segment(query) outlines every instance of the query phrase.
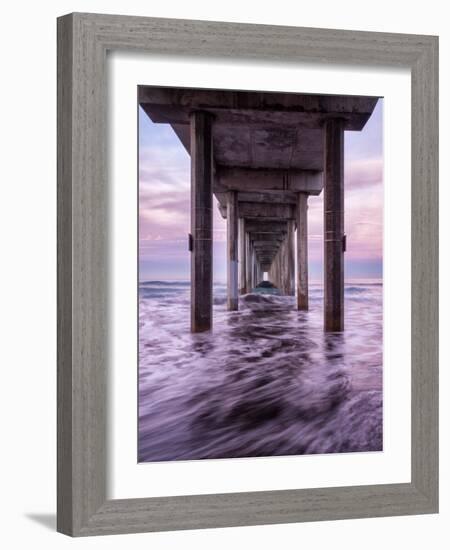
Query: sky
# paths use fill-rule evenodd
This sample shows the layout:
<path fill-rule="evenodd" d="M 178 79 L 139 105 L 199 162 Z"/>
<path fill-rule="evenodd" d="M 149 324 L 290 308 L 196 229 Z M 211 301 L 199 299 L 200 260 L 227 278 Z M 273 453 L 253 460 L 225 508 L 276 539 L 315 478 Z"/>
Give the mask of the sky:
<path fill-rule="evenodd" d="M 188 234 L 190 230 L 190 160 L 189 156 L 169 125 L 153 123 L 139 107 L 139 280 L 190 280 L 190 254 L 188 250 Z M 344 184 L 345 188 L 345 232 L 347 236 L 347 250 L 345 254 L 345 280 L 382 278 L 383 200 L 383 184 L 382 99 L 380 99 L 371 117 L 361 132 L 345 132 Z M 308 199 L 309 273 L 312 281 L 322 281 L 323 253 L 323 191 L 319 196 Z M 214 197 L 213 250 L 215 282 L 225 282 L 226 278 L 226 221 L 220 215 Z"/>

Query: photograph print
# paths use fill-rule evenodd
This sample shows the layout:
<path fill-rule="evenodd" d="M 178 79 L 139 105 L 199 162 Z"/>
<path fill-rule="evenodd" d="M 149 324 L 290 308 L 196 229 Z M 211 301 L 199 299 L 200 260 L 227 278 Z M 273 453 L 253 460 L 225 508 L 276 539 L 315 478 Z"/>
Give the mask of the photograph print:
<path fill-rule="evenodd" d="M 383 451 L 383 101 L 381 97 L 138 86 L 139 151 L 138 430 L 138 462 L 147 462 Z"/>

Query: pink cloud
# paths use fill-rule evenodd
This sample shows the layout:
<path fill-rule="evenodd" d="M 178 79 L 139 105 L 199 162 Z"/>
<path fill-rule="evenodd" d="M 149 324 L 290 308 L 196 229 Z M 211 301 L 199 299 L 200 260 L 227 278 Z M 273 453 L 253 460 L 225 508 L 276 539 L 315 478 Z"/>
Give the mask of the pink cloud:
<path fill-rule="evenodd" d="M 370 159 L 360 159 L 351 161 L 346 163 L 344 168 L 345 186 L 346 190 L 349 191 L 355 189 L 361 190 L 381 183 L 383 179 L 383 158 L 372 158 Z"/>

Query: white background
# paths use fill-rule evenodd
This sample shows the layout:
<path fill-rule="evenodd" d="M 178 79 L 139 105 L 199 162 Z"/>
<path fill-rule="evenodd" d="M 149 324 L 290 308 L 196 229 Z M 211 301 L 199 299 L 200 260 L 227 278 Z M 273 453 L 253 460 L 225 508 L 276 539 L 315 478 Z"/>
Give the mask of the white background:
<path fill-rule="evenodd" d="M 294 525 L 254 527 L 71 540 L 54 532 L 55 494 L 55 386 L 56 298 L 55 294 L 56 176 L 56 64 L 56 39 L 55 16 L 72 11 L 83 11 L 295 25 L 362 30 L 440 34 L 441 98 L 450 98 L 450 28 L 444 2 L 430 0 L 426 3 L 413 1 L 408 3 L 379 0 L 371 5 L 349 0 L 306 3 L 278 0 L 274 3 L 231 1 L 220 3 L 195 1 L 155 3 L 129 0 L 105 2 L 60 0 L 56 2 L 35 3 L 19 1 L 2 5 L 1 62 L 2 71 L 1 102 L 1 200 L 0 225 L 2 266 L 1 270 L 0 299 L 2 347 L 2 380 L 0 401 L 2 426 L 1 489 L 2 544 L 7 548 L 37 547 L 56 548 L 77 547 L 120 548 L 126 545 L 130 548 L 260 548 L 312 546 L 316 548 L 390 548 L 400 544 L 407 548 L 447 548 L 449 540 L 450 497 L 449 482 L 450 460 L 449 399 L 449 347 L 441 352 L 441 513 L 437 516 L 371 519 Z M 441 237 L 442 241 L 441 280 L 446 281 L 450 276 L 447 238 L 450 226 L 448 213 L 450 191 L 448 185 L 441 185 Z M 446 125 L 449 121 L 448 101 L 440 104 L 441 132 L 441 182 L 450 180 L 448 158 L 450 143 Z M 441 325 L 443 341 L 449 329 L 448 288 L 442 285 Z"/>
<path fill-rule="evenodd" d="M 411 113 L 410 93 L 411 79 L 409 70 L 341 66 L 258 64 L 240 61 L 239 66 L 231 60 L 183 60 L 119 52 L 111 55 L 108 60 L 109 122 L 109 169 L 112 203 L 111 273 L 113 282 L 109 298 L 112 312 L 108 411 L 110 442 L 107 456 L 111 458 L 109 473 L 109 494 L 111 498 L 128 498 L 303 488 L 410 482 L 410 346 L 410 280 L 411 250 L 404 242 L 410 242 L 410 173 L 411 157 L 409 140 Z M 137 150 L 136 84 L 252 89 L 270 89 L 275 81 L 278 90 L 324 93 L 383 96 L 384 134 L 384 229 L 386 236 L 383 253 L 384 299 L 383 385 L 384 441 L 383 452 L 216 460 L 184 461 L 136 464 L 137 402 L 137 370 L 128 368 L 137 362 L 136 290 L 137 270 L 137 205 L 136 186 L 131 185 L 137 174 Z M 401 231 L 398 225 L 398 211 L 403 209 Z"/>

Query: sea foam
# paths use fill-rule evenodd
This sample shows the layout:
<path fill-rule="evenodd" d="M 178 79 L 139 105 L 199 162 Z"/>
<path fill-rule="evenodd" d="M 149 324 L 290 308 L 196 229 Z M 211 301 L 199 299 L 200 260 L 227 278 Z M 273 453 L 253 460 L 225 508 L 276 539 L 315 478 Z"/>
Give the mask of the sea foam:
<path fill-rule="evenodd" d="M 211 333 L 191 334 L 189 329 L 190 315 L 189 282 L 148 281 L 140 284 L 139 317 L 139 461 L 156 461 L 373 451 L 382 451 L 382 286 L 378 283 L 345 285 L 345 329 L 343 333 L 327 334 L 323 332 L 323 293 L 321 285 L 310 285 L 310 312 L 297 312 L 294 297 L 259 294 L 240 296 L 239 312 L 226 312 L 225 285 L 214 285 L 214 325 Z"/>

